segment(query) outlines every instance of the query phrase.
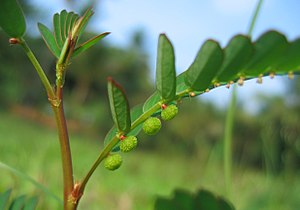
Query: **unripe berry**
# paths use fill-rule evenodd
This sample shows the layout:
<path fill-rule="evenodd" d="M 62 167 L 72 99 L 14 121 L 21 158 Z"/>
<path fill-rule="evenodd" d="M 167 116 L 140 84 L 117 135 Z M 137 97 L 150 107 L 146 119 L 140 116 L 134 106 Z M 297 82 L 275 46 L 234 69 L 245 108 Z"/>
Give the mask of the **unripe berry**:
<path fill-rule="evenodd" d="M 121 166 L 122 162 L 122 158 L 120 154 L 111 154 L 113 155 L 109 155 L 105 160 L 104 165 L 106 169 L 111 170 L 115 170 L 119 168 Z"/>
<path fill-rule="evenodd" d="M 129 152 L 135 148 L 136 148 L 138 141 L 137 143 L 137 138 L 134 136 L 129 136 L 125 138 L 126 139 L 121 140 L 120 145 L 120 150 L 123 152 Z"/>
<path fill-rule="evenodd" d="M 160 130 L 161 126 L 161 122 L 159 118 L 155 117 L 151 117 L 149 118 L 144 122 L 143 126 L 143 130 L 146 134 L 151 135 L 155 135 Z"/>
<path fill-rule="evenodd" d="M 165 121 L 171 120 L 172 119 L 177 115 L 178 111 L 178 107 L 176 105 L 172 104 L 166 107 L 166 108 L 162 110 L 161 114 L 161 118 Z"/>

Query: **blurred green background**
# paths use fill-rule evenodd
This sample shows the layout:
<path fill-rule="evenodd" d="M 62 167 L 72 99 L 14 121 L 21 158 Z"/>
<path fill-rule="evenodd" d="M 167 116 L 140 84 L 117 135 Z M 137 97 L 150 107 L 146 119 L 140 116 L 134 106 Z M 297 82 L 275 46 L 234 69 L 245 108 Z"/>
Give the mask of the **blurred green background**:
<path fill-rule="evenodd" d="M 223 167 L 223 139 L 226 110 L 219 107 L 198 97 L 197 99 L 185 99 L 179 106 L 179 115 L 172 121 L 164 124 L 160 133 L 152 138 L 140 133 L 138 150 L 124 156 L 124 163 L 120 170 L 113 172 L 107 171 L 100 166 L 89 183 L 80 205 L 81 209 L 117 209 L 126 210 L 152 209 L 156 195 L 169 196 L 176 187 L 195 191 L 201 187 L 226 197 Z M 281 96 L 259 95 L 260 106 L 255 114 L 247 112 L 240 103 L 236 111 L 233 141 L 233 171 L 232 196 L 229 198 L 238 209 L 249 210 L 255 209 L 286 210 L 299 209 L 300 205 L 300 84 L 300 78 L 296 76 L 294 80 L 286 80 L 287 94 Z M 112 125 L 106 91 L 106 77 L 111 76 L 123 85 L 129 97 L 131 106 L 144 102 L 154 89 L 149 63 L 149 56 L 145 50 L 145 34 L 141 29 L 133 33 L 130 44 L 125 48 L 112 46 L 104 40 L 79 58 L 73 60 L 67 75 L 65 90 L 65 109 L 69 125 L 75 172 L 75 179 L 80 179 L 87 171 L 87 167 L 91 165 L 101 150 L 104 137 Z M 45 92 L 33 68 L 22 50 L 16 46 L 9 46 L 6 35 L 0 30 L 0 161 L 26 173 L 46 186 L 59 197 L 62 193 L 60 152 L 51 111 L 46 98 Z M 0 168 L 0 192 L 12 187 L 15 194 L 29 193 L 39 195 L 39 209 L 60 209 L 59 203 L 42 193 L 29 183 Z M 28 41 L 52 81 L 55 75 L 55 60 L 38 36 L 28 36 Z M 29 18 L 41 17 L 43 13 L 21 1 Z"/>

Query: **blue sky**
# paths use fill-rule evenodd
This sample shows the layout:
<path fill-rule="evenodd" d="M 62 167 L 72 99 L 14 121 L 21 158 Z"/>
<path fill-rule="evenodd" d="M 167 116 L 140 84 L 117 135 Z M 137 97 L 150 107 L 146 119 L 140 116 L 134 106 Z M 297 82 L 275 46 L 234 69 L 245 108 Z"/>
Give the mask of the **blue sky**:
<path fill-rule="evenodd" d="M 110 31 L 111 35 L 105 39 L 113 45 L 124 46 L 128 45 L 133 32 L 142 29 L 146 35 L 146 49 L 150 56 L 150 65 L 153 70 L 152 77 L 154 77 L 157 41 L 159 33 L 166 33 L 175 47 L 176 63 L 178 73 L 182 72 L 190 65 L 201 45 L 207 39 L 214 39 L 220 42 L 222 46 L 226 45 L 231 37 L 239 33 L 246 34 L 257 0 L 212 0 L 208 1 L 200 0 L 153 0 L 149 1 L 133 0 L 102 0 L 98 2 L 90 27 L 97 32 Z M 253 39 L 270 29 L 275 29 L 280 31 L 287 35 L 288 39 L 292 40 L 300 36 L 300 0 L 265 0 L 253 34 Z M 246 102 L 245 107 L 249 110 L 255 110 L 257 106 L 257 102 L 253 98 L 257 92 L 271 94 L 283 94 L 285 90 L 284 85 L 286 79 L 277 77 L 275 80 L 265 79 L 262 85 L 245 83 L 246 85 L 238 89 L 239 95 L 242 101 Z M 39 1 L 35 0 L 36 4 L 42 7 L 46 7 L 50 14 L 57 12 L 65 8 L 72 10 L 72 5 L 66 1 L 57 0 L 47 1 Z M 206 100 L 211 100 L 221 106 L 226 105 L 231 92 L 224 88 L 221 89 L 202 96 Z M 75 1 L 77 5 L 83 1 Z"/>

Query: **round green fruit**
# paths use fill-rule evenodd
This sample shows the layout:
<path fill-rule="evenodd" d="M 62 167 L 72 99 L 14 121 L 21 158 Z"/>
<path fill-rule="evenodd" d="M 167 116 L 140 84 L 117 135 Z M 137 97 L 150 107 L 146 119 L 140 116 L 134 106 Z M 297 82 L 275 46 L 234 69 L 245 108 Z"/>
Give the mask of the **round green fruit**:
<path fill-rule="evenodd" d="M 111 154 L 113 155 L 109 155 L 105 160 L 104 165 L 106 169 L 111 170 L 112 170 L 112 171 L 117 169 L 121 166 L 122 162 L 122 158 L 120 154 Z"/>
<path fill-rule="evenodd" d="M 166 108 L 162 110 L 161 114 L 161 118 L 165 121 L 171 120 L 172 119 L 177 115 L 178 111 L 178 107 L 176 105 L 172 104 L 166 107 Z"/>
<path fill-rule="evenodd" d="M 159 118 L 155 117 L 151 117 L 149 118 L 144 122 L 143 126 L 143 130 L 146 134 L 151 135 L 155 135 L 160 130 L 161 126 L 161 122 Z"/>
<path fill-rule="evenodd" d="M 136 137 L 134 136 L 129 136 L 125 138 L 126 139 L 121 140 L 120 145 L 120 150 L 123 152 L 129 152 L 135 148 L 136 148 L 138 142 Z"/>

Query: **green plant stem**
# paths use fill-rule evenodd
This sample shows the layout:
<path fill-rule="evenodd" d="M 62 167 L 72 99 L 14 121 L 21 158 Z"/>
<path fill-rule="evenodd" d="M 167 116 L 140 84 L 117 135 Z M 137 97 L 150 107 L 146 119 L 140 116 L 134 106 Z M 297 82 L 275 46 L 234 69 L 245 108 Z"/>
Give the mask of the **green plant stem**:
<path fill-rule="evenodd" d="M 224 142 L 224 169 L 225 187 L 228 198 L 230 198 L 231 194 L 231 190 L 232 176 L 231 177 L 232 169 L 232 138 L 233 130 L 234 118 L 234 114 L 236 106 L 236 100 L 237 96 L 236 91 L 236 85 L 234 85 L 231 98 L 230 104 L 227 112 L 225 125 Z"/>
<path fill-rule="evenodd" d="M 259 0 L 259 1 L 256 7 L 255 11 L 251 20 L 251 22 L 247 33 L 250 37 L 252 35 L 255 25 L 256 24 L 258 15 L 261 9 L 261 8 L 263 1 L 264 0 Z"/>
<path fill-rule="evenodd" d="M 23 48 L 26 54 L 31 62 L 35 68 L 46 90 L 48 96 L 50 100 L 54 100 L 56 98 L 55 95 L 54 91 L 45 73 L 35 56 L 32 51 L 29 47 L 26 42 L 23 38 L 20 38 L 20 44 Z"/>
<path fill-rule="evenodd" d="M 231 176 L 232 172 L 232 142 L 234 118 L 234 112 L 236 105 L 237 91 L 236 86 L 234 86 L 228 111 L 227 111 L 225 127 L 224 140 L 224 175 L 226 192 L 229 198 L 231 195 L 231 190 L 232 180 Z M 251 20 L 250 26 L 247 33 L 250 37 L 252 35 L 255 25 L 257 21 L 257 18 L 262 6 L 263 0 L 259 0 Z"/>

